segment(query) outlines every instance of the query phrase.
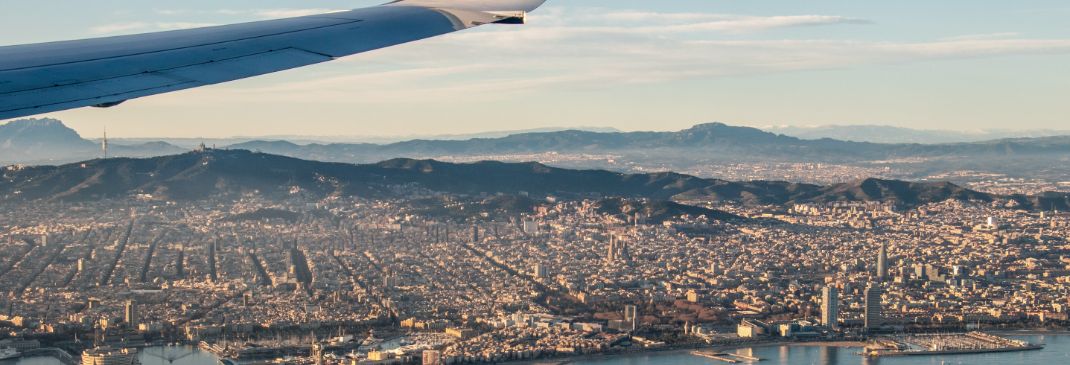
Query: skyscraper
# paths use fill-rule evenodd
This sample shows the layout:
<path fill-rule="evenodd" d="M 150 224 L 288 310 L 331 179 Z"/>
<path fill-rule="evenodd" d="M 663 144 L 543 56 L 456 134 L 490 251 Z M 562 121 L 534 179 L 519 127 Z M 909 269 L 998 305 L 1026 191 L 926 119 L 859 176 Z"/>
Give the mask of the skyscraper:
<path fill-rule="evenodd" d="M 888 274 L 887 259 L 887 249 L 885 244 L 882 242 L 878 253 L 877 264 L 877 277 L 879 280 L 879 282 L 883 282 L 887 278 Z"/>
<path fill-rule="evenodd" d="M 878 328 L 883 324 L 882 303 L 882 297 L 883 291 L 879 285 L 880 284 L 872 283 L 865 289 L 864 295 L 865 299 L 864 316 L 864 325 L 867 331 Z"/>
<path fill-rule="evenodd" d="M 835 330 L 839 328 L 838 323 L 838 294 L 837 289 L 831 286 L 826 286 L 822 292 L 822 298 L 821 315 L 822 323 L 829 328 Z"/>
<path fill-rule="evenodd" d="M 626 305 L 624 313 L 624 321 L 626 325 L 633 331 L 638 328 L 638 311 L 637 306 L 633 305 Z"/>
<path fill-rule="evenodd" d="M 129 328 L 134 329 L 138 329 L 139 321 L 136 301 L 130 300 L 126 302 L 124 309 L 124 321 Z"/>

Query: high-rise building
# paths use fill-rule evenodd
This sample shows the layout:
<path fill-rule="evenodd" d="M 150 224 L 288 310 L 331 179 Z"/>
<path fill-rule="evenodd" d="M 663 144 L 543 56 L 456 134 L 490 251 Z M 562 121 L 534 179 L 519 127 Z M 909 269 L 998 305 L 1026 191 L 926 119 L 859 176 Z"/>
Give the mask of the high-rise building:
<path fill-rule="evenodd" d="M 135 301 L 130 300 L 125 303 L 124 309 L 124 322 L 128 328 L 136 329 L 140 323 L 137 305 Z"/>
<path fill-rule="evenodd" d="M 836 287 L 828 286 L 822 290 L 822 297 L 821 316 L 822 324 L 831 329 L 835 330 L 839 328 L 838 323 L 838 293 Z"/>
<path fill-rule="evenodd" d="M 545 265 L 544 265 L 540 263 L 536 263 L 533 268 L 533 275 L 537 278 L 546 278 L 548 275 L 548 271 Z"/>
<path fill-rule="evenodd" d="M 477 225 L 473 225 L 472 228 L 471 235 L 471 239 L 473 243 L 475 243 L 480 241 L 480 235 L 479 228 Z"/>
<path fill-rule="evenodd" d="M 633 305 L 626 305 L 624 312 L 624 321 L 627 327 L 633 331 L 638 329 L 638 310 L 637 306 Z"/>
<path fill-rule="evenodd" d="M 422 354 L 422 365 L 440 365 L 444 364 L 441 352 L 437 350 L 424 350 Z"/>
<path fill-rule="evenodd" d="M 877 277 L 879 280 L 879 282 L 883 282 L 887 278 L 888 274 L 887 255 L 887 246 L 882 242 L 878 253 L 877 264 Z"/>
<path fill-rule="evenodd" d="M 135 349 L 113 349 L 106 347 L 91 349 L 86 351 L 82 354 L 81 361 L 82 365 L 135 365 L 139 364 L 137 357 L 137 353 Z"/>
<path fill-rule="evenodd" d="M 864 306 L 864 325 L 867 330 L 870 330 L 878 328 L 883 324 L 882 301 L 882 297 L 883 291 L 879 284 L 872 283 L 865 289 L 864 296 L 865 301 Z"/>

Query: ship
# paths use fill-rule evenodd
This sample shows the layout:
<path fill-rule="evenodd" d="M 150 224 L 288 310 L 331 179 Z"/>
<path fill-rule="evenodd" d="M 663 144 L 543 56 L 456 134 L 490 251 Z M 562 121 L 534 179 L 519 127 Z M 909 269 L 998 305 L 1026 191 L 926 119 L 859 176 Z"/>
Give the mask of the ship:
<path fill-rule="evenodd" d="M 17 358 L 21 356 L 21 355 L 16 349 L 12 348 L 0 348 L 0 360 L 5 360 Z"/>

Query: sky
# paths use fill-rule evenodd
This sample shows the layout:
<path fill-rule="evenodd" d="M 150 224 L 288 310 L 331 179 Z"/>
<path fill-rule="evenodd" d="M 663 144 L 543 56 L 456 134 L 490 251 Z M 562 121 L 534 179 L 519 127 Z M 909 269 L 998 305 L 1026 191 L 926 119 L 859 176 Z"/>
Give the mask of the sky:
<path fill-rule="evenodd" d="M 388 136 L 454 134 L 549 127 L 609 127 L 625 130 L 677 130 L 708 121 L 757 127 L 779 125 L 879 124 L 926 129 L 1070 129 L 1070 26 L 1070 4 L 1064 0 L 805 0 L 550 0 L 522 26 L 487 26 L 268 76 L 136 100 L 111 109 L 81 109 L 51 114 L 88 137 L 98 137 L 106 126 L 110 137 L 218 137 L 288 135 L 317 136 Z M 0 8 L 0 45 L 7 45 L 128 34 L 285 17 L 377 5 L 386 1 L 348 0 L 214 0 L 154 1 L 132 0 L 4 0 Z"/>

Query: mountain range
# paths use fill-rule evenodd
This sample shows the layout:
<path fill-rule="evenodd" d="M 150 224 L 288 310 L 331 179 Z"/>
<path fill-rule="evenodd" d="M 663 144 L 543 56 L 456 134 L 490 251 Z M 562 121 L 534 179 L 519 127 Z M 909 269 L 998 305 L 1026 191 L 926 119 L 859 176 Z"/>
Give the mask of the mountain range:
<path fill-rule="evenodd" d="M 244 149 L 311 160 L 356 163 L 369 163 L 394 158 L 429 158 L 553 153 L 611 153 L 634 159 L 770 160 L 817 162 L 852 162 L 909 158 L 954 158 L 981 159 L 995 157 L 1070 154 L 1070 136 L 1056 136 L 1032 138 L 1010 138 L 968 143 L 944 143 L 940 144 L 856 142 L 836 139 L 807 139 L 768 132 L 753 128 L 733 126 L 720 123 L 709 123 L 674 132 L 628 132 L 571 130 L 530 132 L 482 138 L 433 140 L 423 139 L 384 144 L 358 143 L 315 143 L 299 144 L 283 140 L 269 141 L 257 140 L 231 144 L 225 148 Z M 0 164 L 22 163 L 35 164 L 76 162 L 101 155 L 99 143 L 83 139 L 59 121 L 51 119 L 17 120 L 0 126 Z M 164 142 L 137 140 L 136 144 L 110 143 L 109 155 L 127 157 L 143 157 L 175 154 L 189 149 Z M 888 127 L 873 127 L 876 134 Z M 841 127 L 846 129 L 868 127 Z"/>
<path fill-rule="evenodd" d="M 651 159 L 668 161 L 681 159 L 755 161 L 760 160 L 849 163 L 854 162 L 911 158 L 964 158 L 981 159 L 993 157 L 1035 156 L 1070 153 L 1070 136 L 994 140 L 981 142 L 946 144 L 887 144 L 844 141 L 831 139 L 809 140 L 767 132 L 754 128 L 731 126 L 720 123 L 707 123 L 677 132 L 610 132 L 566 131 L 519 134 L 498 138 L 459 140 L 415 140 L 382 145 L 372 144 L 315 144 L 299 145 L 283 141 L 253 141 L 229 147 L 315 160 L 358 163 L 365 163 L 400 157 L 421 159 L 426 158 L 554 153 L 609 153 L 635 160 Z"/>
<path fill-rule="evenodd" d="M 429 160 L 395 159 L 373 164 L 360 165 L 311 161 L 242 150 L 209 150 L 141 159 L 119 158 L 58 166 L 8 167 L 0 178 L 0 197 L 6 202 L 49 201 L 83 201 L 134 196 L 172 200 L 198 200 L 210 198 L 235 198 L 249 193 L 275 199 L 300 195 L 313 198 L 333 196 L 396 197 L 408 198 L 435 193 L 474 197 L 499 195 L 555 196 L 561 198 L 638 198 L 659 201 L 693 201 L 730 202 L 747 205 L 788 205 L 798 203 L 851 202 L 886 202 L 907 208 L 950 199 L 1014 205 L 1026 209 L 1070 209 L 1070 195 L 1053 193 L 1039 196 L 1003 196 L 978 192 L 948 183 L 919 183 L 873 179 L 825 186 L 773 181 L 735 182 L 671 173 L 628 174 L 599 170 L 579 170 L 556 168 L 537 163 L 485 162 L 458 164 Z"/>
<path fill-rule="evenodd" d="M 964 131 L 946 130 L 932 130 L 916 129 L 882 125 L 827 125 L 825 126 L 769 126 L 761 129 L 771 132 L 806 139 L 833 139 L 849 141 L 881 143 L 909 143 L 932 144 L 978 142 L 1012 138 L 1038 138 L 1070 135 L 1070 130 L 1052 130 L 1048 129 L 1026 130 L 996 129 L 985 129 Z"/>

